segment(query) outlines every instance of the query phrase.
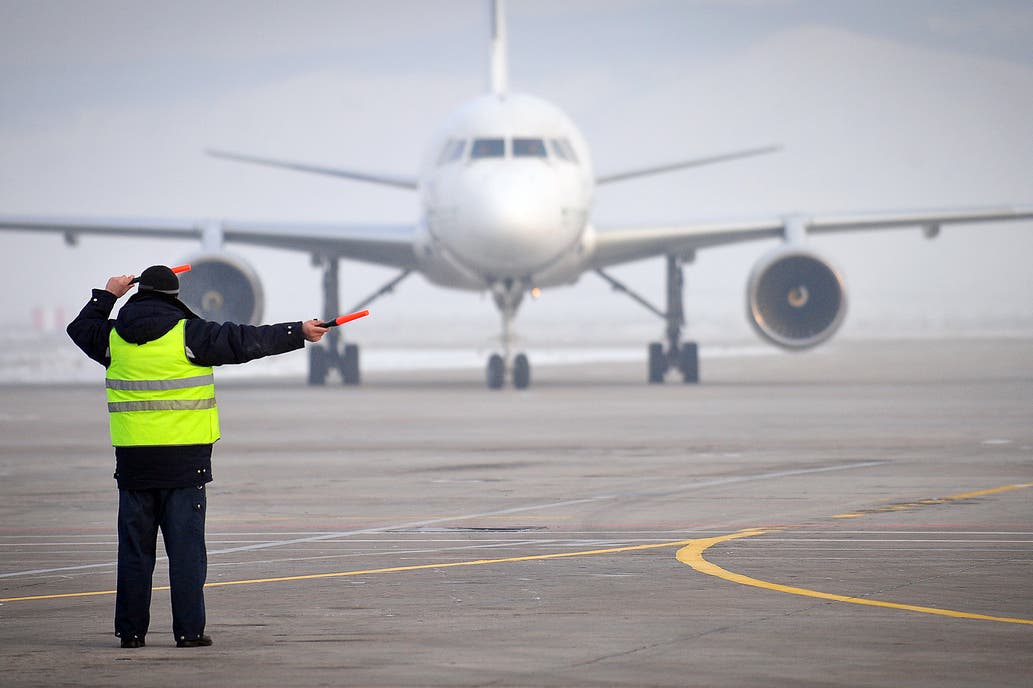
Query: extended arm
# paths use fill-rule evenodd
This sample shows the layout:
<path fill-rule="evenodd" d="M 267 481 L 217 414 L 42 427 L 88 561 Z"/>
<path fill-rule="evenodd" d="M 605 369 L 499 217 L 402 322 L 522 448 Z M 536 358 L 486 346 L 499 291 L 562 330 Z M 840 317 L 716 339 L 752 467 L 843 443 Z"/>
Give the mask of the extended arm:
<path fill-rule="evenodd" d="M 186 328 L 186 343 L 188 356 L 195 364 L 209 366 L 241 363 L 302 348 L 305 341 L 318 342 L 328 329 L 318 326 L 319 320 L 301 321 L 258 326 L 230 323 L 218 323 L 201 320 L 188 320 Z"/>

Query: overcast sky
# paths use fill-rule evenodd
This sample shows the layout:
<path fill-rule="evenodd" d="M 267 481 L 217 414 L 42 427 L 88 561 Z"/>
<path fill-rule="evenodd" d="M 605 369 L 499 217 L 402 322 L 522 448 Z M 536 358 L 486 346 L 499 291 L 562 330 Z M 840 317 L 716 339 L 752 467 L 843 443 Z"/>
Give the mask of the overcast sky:
<path fill-rule="evenodd" d="M 507 5 L 510 87 L 544 97 L 566 111 L 585 134 L 601 173 L 764 144 L 783 144 L 781 154 L 602 187 L 597 194 L 593 220 L 603 226 L 804 212 L 914 209 L 1033 202 L 1033 3 L 984 0 L 855 0 L 599 1 L 511 0 Z M 0 2 L 0 213 L 203 218 L 415 221 L 419 211 L 416 194 L 340 180 L 233 164 L 204 156 L 206 146 L 404 175 L 415 173 L 432 130 L 449 112 L 487 87 L 487 12 L 480 0 L 344 2 L 127 2 Z M 986 328 L 1033 329 L 1033 222 L 949 229 L 930 243 L 917 230 L 815 239 L 814 246 L 845 272 L 852 304 L 844 336 L 880 331 L 979 332 Z M 70 316 L 109 275 L 138 271 L 153 263 L 177 264 L 197 250 L 191 243 L 82 237 L 78 248 L 66 247 L 59 236 L 3 232 L 0 323 L 30 323 L 34 307 L 61 308 Z M 570 339 L 643 341 L 662 333 L 662 322 L 588 274 L 573 288 L 551 290 L 522 307 L 517 325 L 533 345 L 560 331 Z M 489 298 L 435 288 L 416 276 L 377 304 L 359 339 L 418 343 L 439 327 L 433 317 L 461 323 L 481 343 L 497 333 L 497 316 Z M 703 251 L 686 275 L 690 332 L 704 340 L 748 339 L 743 293 L 749 269 L 772 242 Z M 320 280 L 305 254 L 230 246 L 254 266 L 265 283 L 267 322 L 320 316 Z M 392 271 L 347 261 L 342 263 L 342 304 L 346 307 L 392 277 Z M 657 302 L 663 298 L 661 258 L 614 270 Z"/>

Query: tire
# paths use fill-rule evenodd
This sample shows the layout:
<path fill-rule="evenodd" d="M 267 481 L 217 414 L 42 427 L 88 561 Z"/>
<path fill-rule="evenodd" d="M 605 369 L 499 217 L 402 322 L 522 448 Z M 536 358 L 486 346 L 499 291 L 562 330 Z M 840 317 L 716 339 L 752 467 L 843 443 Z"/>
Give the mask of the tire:
<path fill-rule="evenodd" d="M 346 344 L 344 348 L 344 354 L 340 364 L 340 368 L 343 384 L 348 385 L 358 385 L 360 382 L 359 349 L 358 345 L 354 344 Z"/>
<path fill-rule="evenodd" d="M 486 374 L 487 380 L 487 386 L 491 389 L 502 389 L 505 379 L 505 365 L 502 357 L 498 354 L 494 354 L 489 357 Z"/>
<path fill-rule="evenodd" d="M 663 344 L 654 342 L 649 344 L 648 351 L 648 383 L 655 384 L 663 383 L 667 366 L 667 362 L 663 350 Z"/>
<path fill-rule="evenodd" d="M 513 384 L 516 389 L 526 389 L 530 384 L 530 367 L 528 359 L 526 355 L 522 353 L 516 356 L 514 360 L 513 377 Z"/>
<path fill-rule="evenodd" d="M 694 342 L 688 342 L 682 344 L 679 351 L 679 366 L 684 382 L 691 384 L 699 382 L 699 372 L 698 345 Z"/>
<path fill-rule="evenodd" d="M 329 353 L 320 346 L 313 346 L 308 349 L 309 359 L 308 382 L 309 386 L 320 386 L 325 384 L 328 370 L 327 359 Z"/>

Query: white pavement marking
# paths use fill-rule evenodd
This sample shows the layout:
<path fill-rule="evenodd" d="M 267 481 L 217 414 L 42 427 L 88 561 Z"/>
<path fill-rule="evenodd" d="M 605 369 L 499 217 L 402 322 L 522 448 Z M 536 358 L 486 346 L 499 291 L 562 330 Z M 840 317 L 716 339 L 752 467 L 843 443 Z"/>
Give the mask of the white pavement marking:
<path fill-rule="evenodd" d="M 399 524 L 327 533 L 307 537 L 266 542 L 208 551 L 208 555 L 214 555 L 256 550 L 399 530 L 405 530 L 458 521 L 558 508 L 621 498 L 667 496 L 678 493 L 747 482 L 776 479 L 794 476 L 871 467 L 888 463 L 884 461 L 866 461 L 817 468 L 797 469 L 727 477 L 693 482 L 653 492 L 622 492 L 602 494 L 584 498 L 537 504 L 485 512 L 416 521 Z M 0 578 L 36 575 L 116 566 L 117 561 L 94 564 L 22 571 L 0 574 Z M 162 556 L 159 561 L 167 559 Z"/>

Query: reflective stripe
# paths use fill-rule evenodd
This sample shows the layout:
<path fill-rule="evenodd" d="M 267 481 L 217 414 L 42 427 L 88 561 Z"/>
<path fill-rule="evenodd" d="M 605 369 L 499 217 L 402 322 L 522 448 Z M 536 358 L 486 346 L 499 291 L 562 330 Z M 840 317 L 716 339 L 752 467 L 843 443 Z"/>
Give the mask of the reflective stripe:
<path fill-rule="evenodd" d="M 137 411 L 170 411 L 211 409 L 216 407 L 216 402 L 214 397 L 206 399 L 186 400 L 161 400 L 143 401 L 109 402 L 107 410 L 111 413 Z"/>
<path fill-rule="evenodd" d="M 167 380 L 128 380 L 106 379 L 106 387 L 110 389 L 133 391 L 156 390 L 169 390 L 214 384 L 214 374 Z"/>

